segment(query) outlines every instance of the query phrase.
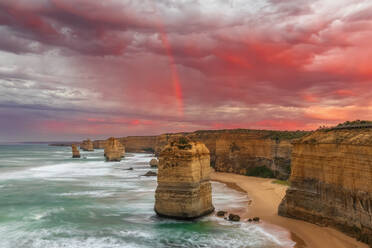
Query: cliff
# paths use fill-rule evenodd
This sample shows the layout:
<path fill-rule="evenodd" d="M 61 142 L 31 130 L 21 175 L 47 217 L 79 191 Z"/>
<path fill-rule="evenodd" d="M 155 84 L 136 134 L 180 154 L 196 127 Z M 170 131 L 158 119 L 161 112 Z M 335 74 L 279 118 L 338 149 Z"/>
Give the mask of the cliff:
<path fill-rule="evenodd" d="M 276 177 L 282 179 L 288 179 L 290 172 L 291 151 L 292 147 L 290 140 L 297 132 L 288 132 L 288 136 L 282 135 L 287 132 L 273 131 L 251 130 L 237 129 L 239 130 L 204 131 L 198 131 L 188 135 L 192 140 L 196 140 L 205 143 L 208 148 L 211 152 L 211 164 L 218 172 L 228 172 L 245 175 L 269 177 Z M 302 135 L 302 132 L 297 134 Z"/>
<path fill-rule="evenodd" d="M 119 138 L 119 140 L 125 147 L 127 152 L 137 152 L 135 153 L 149 152 L 153 153 L 155 148 L 156 140 L 157 136 L 129 136 L 127 137 Z"/>
<path fill-rule="evenodd" d="M 291 140 L 302 136 L 308 134 L 308 132 L 297 132 L 275 131 L 237 129 L 233 130 L 222 130 L 198 131 L 191 133 L 164 134 L 157 137 L 154 148 L 156 156 L 160 151 L 171 138 L 185 136 L 196 142 L 201 142 L 205 144 L 210 152 L 211 165 L 216 171 L 223 172 L 228 172 L 245 175 L 268 177 L 275 177 L 281 179 L 288 179 L 290 173 L 291 153 L 292 147 Z"/>
<path fill-rule="evenodd" d="M 292 163 L 291 186 L 288 190 L 279 208 L 280 215 L 299 219 L 322 225 L 332 226 L 372 246 L 372 128 L 338 128 L 317 131 L 294 142 L 292 157 Z"/>
<path fill-rule="evenodd" d="M 213 212 L 211 185 L 209 180 L 211 171 L 210 166 L 209 152 L 204 144 L 197 142 L 192 142 L 188 139 L 184 137 L 180 137 L 172 140 L 159 154 L 158 179 L 158 184 L 155 195 L 155 210 L 158 215 L 182 219 L 193 219 L 207 214 Z"/>

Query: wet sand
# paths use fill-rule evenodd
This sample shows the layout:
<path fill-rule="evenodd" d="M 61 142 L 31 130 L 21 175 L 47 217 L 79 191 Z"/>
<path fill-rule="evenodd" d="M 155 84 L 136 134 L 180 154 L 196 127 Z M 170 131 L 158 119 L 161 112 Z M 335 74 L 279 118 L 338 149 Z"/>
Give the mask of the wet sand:
<path fill-rule="evenodd" d="M 250 218 L 257 216 L 262 220 L 285 228 L 291 232 L 291 238 L 297 243 L 296 248 L 368 248 L 368 245 L 362 243 L 334 229 L 326 227 L 321 227 L 313 224 L 298 220 L 282 217 L 277 215 L 277 209 L 283 197 L 284 197 L 287 186 L 272 183 L 273 179 L 269 179 L 250 177 L 227 173 L 220 173 L 214 172 L 210 175 L 212 180 L 224 183 L 228 186 L 240 191 L 246 192 L 251 200 L 247 202 L 247 207 L 235 213 L 240 214 L 243 219 Z"/>

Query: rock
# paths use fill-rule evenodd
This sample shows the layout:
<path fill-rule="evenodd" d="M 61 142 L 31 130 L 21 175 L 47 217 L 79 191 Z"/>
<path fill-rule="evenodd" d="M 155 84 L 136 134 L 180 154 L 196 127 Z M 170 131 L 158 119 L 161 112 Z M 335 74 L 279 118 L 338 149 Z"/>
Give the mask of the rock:
<path fill-rule="evenodd" d="M 158 160 L 156 159 L 152 159 L 150 162 L 150 166 L 153 167 L 158 167 Z"/>
<path fill-rule="evenodd" d="M 125 157 L 125 148 L 123 144 L 118 140 L 119 141 L 118 144 L 119 151 L 121 152 L 121 156 L 122 158 Z"/>
<path fill-rule="evenodd" d="M 88 140 L 84 140 L 80 145 L 80 148 L 84 151 L 94 151 L 93 143 L 90 139 L 86 139 Z"/>
<path fill-rule="evenodd" d="M 148 171 L 147 173 L 142 176 L 148 176 L 146 177 L 153 176 L 157 176 L 157 173 L 152 171 Z"/>
<path fill-rule="evenodd" d="M 71 145 L 72 149 L 72 158 L 80 158 L 80 152 L 75 144 L 73 144 Z"/>
<path fill-rule="evenodd" d="M 254 217 L 253 220 L 255 222 L 259 222 L 260 220 L 260 218 L 258 217 Z"/>
<path fill-rule="evenodd" d="M 235 221 L 236 222 L 240 221 L 240 216 L 238 215 L 233 214 L 229 214 L 228 219 L 231 221 Z"/>
<path fill-rule="evenodd" d="M 121 161 L 121 159 L 123 155 L 123 147 L 120 142 L 116 139 L 112 137 L 106 141 L 106 145 L 104 151 L 104 156 L 106 157 L 106 161 Z"/>
<path fill-rule="evenodd" d="M 292 157 L 292 173 L 290 179 L 290 185 L 279 207 L 279 215 L 307 221 L 313 223 L 334 227 L 347 234 L 363 241 L 372 247 L 372 128 L 356 128 L 354 129 L 341 129 L 319 130 L 294 142 Z"/>
<path fill-rule="evenodd" d="M 210 178 L 210 158 L 209 151 L 204 144 L 197 142 L 191 142 L 189 139 L 181 137 L 170 141 L 160 153 L 159 157 L 158 174 L 158 184 L 155 196 L 155 210 L 158 215 L 163 216 L 180 219 L 193 219 L 210 213 L 214 211 L 212 203 L 212 196 Z"/>
<path fill-rule="evenodd" d="M 224 217 L 225 216 L 227 212 L 225 211 L 218 211 L 216 215 L 219 217 Z"/>

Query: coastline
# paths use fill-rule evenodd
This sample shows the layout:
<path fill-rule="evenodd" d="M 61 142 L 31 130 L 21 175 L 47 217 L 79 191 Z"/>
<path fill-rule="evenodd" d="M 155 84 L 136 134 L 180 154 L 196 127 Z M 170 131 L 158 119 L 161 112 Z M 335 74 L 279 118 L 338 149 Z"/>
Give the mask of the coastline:
<path fill-rule="evenodd" d="M 240 215 L 244 219 L 251 218 L 257 216 L 262 220 L 268 223 L 274 224 L 285 228 L 291 232 L 291 239 L 297 243 L 295 247 L 298 248 L 322 248 L 326 247 L 345 248 L 368 248 L 368 245 L 360 242 L 332 228 L 317 226 L 317 225 L 294 219 L 282 217 L 277 215 L 277 209 L 283 197 L 284 197 L 287 186 L 272 183 L 273 179 L 257 178 L 227 173 L 211 172 L 211 180 L 227 184 L 227 186 L 247 194 L 252 201 L 248 203 L 244 211 L 234 212 Z M 229 211 L 229 209 L 220 209 L 223 210 Z"/>

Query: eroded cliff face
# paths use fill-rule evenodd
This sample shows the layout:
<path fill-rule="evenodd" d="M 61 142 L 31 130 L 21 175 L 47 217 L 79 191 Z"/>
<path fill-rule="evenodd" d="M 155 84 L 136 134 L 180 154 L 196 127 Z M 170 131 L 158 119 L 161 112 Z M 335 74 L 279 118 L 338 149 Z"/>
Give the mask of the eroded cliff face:
<path fill-rule="evenodd" d="M 123 144 L 126 149 L 127 152 L 134 152 L 138 153 L 147 152 L 154 152 L 156 141 L 157 136 L 129 136 L 127 137 L 119 138 L 119 141 Z"/>
<path fill-rule="evenodd" d="M 159 153 L 158 178 L 158 184 L 155 196 L 155 210 L 158 215 L 183 219 L 193 219 L 207 214 L 213 212 L 211 185 L 209 180 L 211 171 L 210 164 L 209 152 L 206 146 L 199 142 L 192 142 L 184 137 L 174 139 Z"/>
<path fill-rule="evenodd" d="M 372 246 L 372 128 L 362 128 L 360 129 L 350 129 L 318 131 L 295 142 L 292 154 L 292 163 L 291 186 L 288 190 L 279 208 L 279 215 L 300 219 L 318 224 L 332 226 Z"/>
<path fill-rule="evenodd" d="M 211 163 L 216 171 L 225 172 L 229 172 L 238 174 L 255 176 L 255 171 L 259 168 L 267 168 L 267 176 L 276 177 L 282 179 L 288 179 L 290 172 L 290 165 L 292 144 L 287 139 L 283 140 L 272 138 L 269 132 L 265 131 L 245 130 L 230 130 L 226 131 L 216 131 L 196 132 L 190 135 L 191 139 L 197 140 L 206 144 L 211 153 Z"/>
<path fill-rule="evenodd" d="M 291 139 L 292 136 L 296 137 L 296 132 L 288 132 L 290 137 L 281 137 L 277 135 L 285 136 L 286 132 L 282 132 L 238 129 L 240 130 L 197 131 L 192 133 L 164 134 L 157 137 L 154 150 L 156 155 L 165 145 L 171 138 L 185 136 L 196 142 L 201 142 L 206 145 L 210 152 L 211 165 L 216 171 L 223 172 L 228 172 L 245 175 L 260 176 L 260 171 L 257 173 L 257 168 L 266 173 L 261 174 L 270 177 L 274 177 L 282 179 L 288 179 L 290 172 L 291 152 L 292 148 Z"/>

